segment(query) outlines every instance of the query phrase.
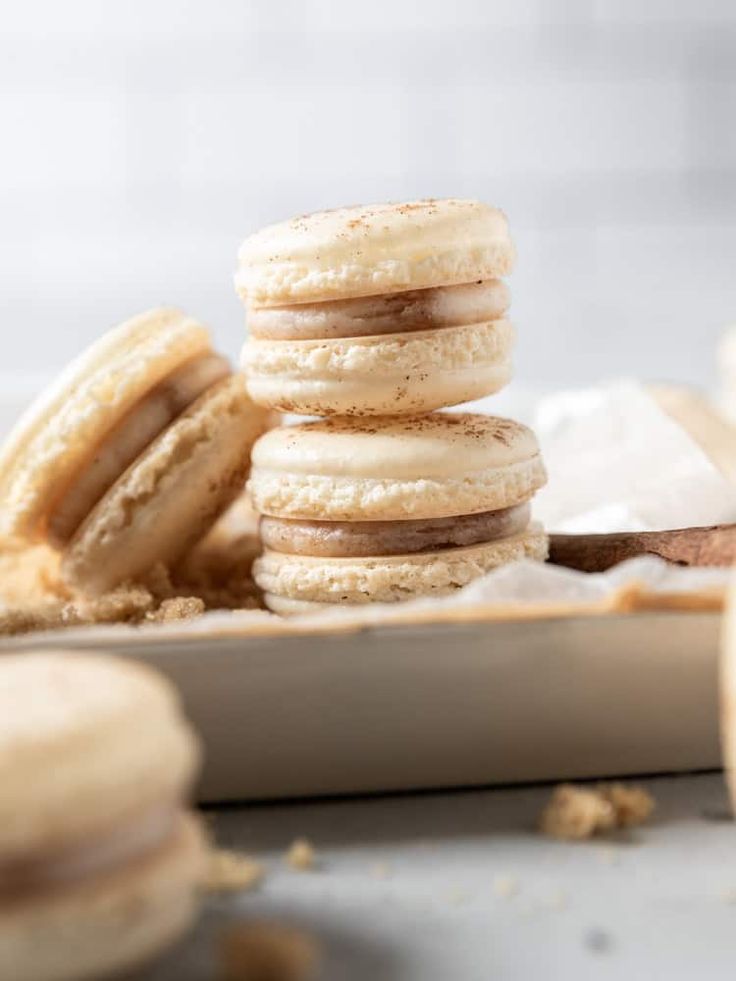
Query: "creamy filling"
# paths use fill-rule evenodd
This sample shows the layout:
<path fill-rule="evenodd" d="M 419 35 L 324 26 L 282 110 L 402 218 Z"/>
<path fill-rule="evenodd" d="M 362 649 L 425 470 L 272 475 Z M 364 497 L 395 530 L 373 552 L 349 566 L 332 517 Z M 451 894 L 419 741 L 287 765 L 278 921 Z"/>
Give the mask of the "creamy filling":
<path fill-rule="evenodd" d="M 317 557 L 343 558 L 399 555 L 416 553 L 451 547 L 461 547 L 490 542 L 518 534 L 526 528 L 530 519 L 530 505 L 526 503 L 504 509 L 474 514 L 432 519 L 348 522 L 340 521 L 313 521 L 262 517 L 260 525 L 261 538 L 266 547 L 276 552 Z"/>
<path fill-rule="evenodd" d="M 60 546 L 67 543 L 93 508 L 126 470 L 161 433 L 211 386 L 231 373 L 231 368 L 227 360 L 215 354 L 208 354 L 187 363 L 162 381 L 146 394 L 107 435 L 56 503 L 48 519 L 48 532 L 50 540 Z"/>
<path fill-rule="evenodd" d="M 182 811 L 178 802 L 161 802 L 143 812 L 134 819 L 82 844 L 78 844 L 53 854 L 0 863 L 0 899 L 12 898 L 71 884 L 120 868 L 162 846 L 175 832 Z"/>
<path fill-rule="evenodd" d="M 480 323 L 502 318 L 508 309 L 510 298 L 506 284 L 499 279 L 481 282 L 310 304 L 299 304 L 277 307 L 248 307 L 248 325 L 250 333 L 254 338 L 278 340 L 308 340 L 345 338 L 407 332 Z"/>

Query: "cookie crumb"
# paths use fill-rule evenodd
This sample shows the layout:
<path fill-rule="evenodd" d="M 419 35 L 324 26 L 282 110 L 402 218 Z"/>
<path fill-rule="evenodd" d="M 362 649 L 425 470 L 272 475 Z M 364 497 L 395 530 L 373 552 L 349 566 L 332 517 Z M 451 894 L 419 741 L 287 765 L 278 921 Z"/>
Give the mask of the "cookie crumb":
<path fill-rule="evenodd" d="M 622 783 L 601 784 L 598 789 L 600 794 L 611 803 L 614 809 L 617 827 L 635 827 L 645 822 L 652 814 L 656 806 L 653 796 L 642 787 L 626 785 Z"/>
<path fill-rule="evenodd" d="M 258 862 L 246 854 L 233 851 L 218 849 L 213 849 L 209 855 L 204 885 L 207 892 L 227 892 L 248 891 L 257 887 L 263 880 L 265 873 L 264 867 Z"/>
<path fill-rule="evenodd" d="M 148 613 L 146 617 L 147 622 L 166 623 L 185 621 L 199 616 L 205 612 L 205 603 L 200 597 L 174 597 L 163 601 L 157 610 Z"/>
<path fill-rule="evenodd" d="M 548 836 L 564 840 L 580 840 L 588 838 L 602 830 L 609 830 L 615 826 L 615 811 L 613 805 L 597 791 L 575 787 L 569 784 L 564 784 L 555 788 L 550 800 L 542 812 L 539 824 L 540 830 Z"/>
<path fill-rule="evenodd" d="M 542 812 L 539 823 L 540 830 L 548 836 L 564 840 L 581 840 L 617 828 L 631 828 L 647 820 L 655 808 L 655 801 L 644 788 L 615 784 L 602 784 L 595 788 L 586 788 L 565 784 L 556 787 L 549 801 Z"/>
<path fill-rule="evenodd" d="M 320 945 L 314 936 L 303 930 L 275 923 L 256 922 L 234 925 L 223 934 L 220 949 L 220 959 L 223 981 L 308 981 L 315 978 L 320 965 L 321 957 Z"/>
<path fill-rule="evenodd" d="M 515 877 L 507 875 L 499 875 L 494 878 L 493 883 L 493 887 L 496 894 L 503 898 L 510 899 L 519 892 L 519 885 L 518 881 Z"/>
<path fill-rule="evenodd" d="M 300 872 L 313 871 L 316 867 L 317 862 L 315 850 L 310 842 L 306 839 L 302 838 L 298 838 L 293 841 L 286 854 L 285 859 L 286 863 L 293 869 Z"/>

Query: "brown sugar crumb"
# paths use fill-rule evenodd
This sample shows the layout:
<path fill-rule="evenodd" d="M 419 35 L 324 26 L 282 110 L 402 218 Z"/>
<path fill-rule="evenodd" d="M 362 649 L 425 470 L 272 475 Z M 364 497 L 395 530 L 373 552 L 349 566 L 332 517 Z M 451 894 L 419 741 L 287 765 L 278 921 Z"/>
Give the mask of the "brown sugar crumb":
<path fill-rule="evenodd" d="M 147 613 L 146 618 L 147 622 L 167 623 L 190 620 L 205 612 L 205 603 L 200 597 L 175 597 L 163 601 L 156 611 Z"/>
<path fill-rule="evenodd" d="M 591 837 L 598 832 L 612 829 L 615 825 L 615 811 L 613 805 L 597 791 L 575 787 L 569 783 L 556 787 L 550 800 L 541 814 L 539 825 L 541 831 L 551 837 L 567 840 L 579 840 Z"/>
<path fill-rule="evenodd" d="M 296 928 L 274 923 L 255 922 L 241 924 L 231 927 L 222 937 L 220 950 L 221 976 L 225 981 L 307 981 L 316 977 L 321 961 L 320 945 L 314 936 Z"/>
<path fill-rule="evenodd" d="M 117 623 L 136 623 L 148 615 L 155 605 L 155 598 L 145 586 L 137 584 L 125 584 L 96 599 L 90 600 L 81 599 L 74 604 L 74 608 L 83 623 L 90 624 Z"/>
<path fill-rule="evenodd" d="M 298 838 L 292 843 L 285 856 L 285 861 L 293 870 L 304 872 L 314 870 L 317 863 L 315 850 L 310 842 L 306 839 L 302 838 Z"/>
<path fill-rule="evenodd" d="M 260 594 L 251 578 L 251 566 L 258 552 L 257 517 L 244 495 L 202 541 L 171 570 L 159 564 L 147 572 L 138 582 L 124 584 L 99 598 L 74 597 L 59 579 L 59 555 L 46 546 L 30 546 L 14 541 L 0 541 L 0 637 L 73 627 L 116 623 L 132 625 L 175 622 L 194 618 L 209 610 L 262 608 Z"/>
<path fill-rule="evenodd" d="M 600 785 L 596 788 L 586 788 L 565 784 L 556 787 L 550 800 L 542 812 L 539 823 L 540 830 L 548 836 L 565 840 L 582 840 L 613 829 L 632 827 L 644 822 L 654 810 L 655 802 L 649 793 L 642 788 L 616 784 Z"/>
<path fill-rule="evenodd" d="M 61 627 L 78 625 L 81 621 L 77 616 L 74 608 L 67 604 L 50 602 L 31 607 L 12 608 L 5 610 L 0 609 L 0 636 L 15 636 L 40 631 L 57 629 Z"/>
<path fill-rule="evenodd" d="M 617 827 L 633 827 L 644 823 L 652 814 L 656 806 L 654 798 L 644 788 L 636 786 L 630 786 L 620 783 L 599 786 L 599 792 L 614 808 Z"/>
<path fill-rule="evenodd" d="M 265 875 L 265 869 L 261 864 L 246 854 L 233 851 L 218 849 L 212 849 L 209 854 L 205 876 L 204 886 L 207 891 L 212 893 L 247 891 L 255 888 L 261 883 Z"/>

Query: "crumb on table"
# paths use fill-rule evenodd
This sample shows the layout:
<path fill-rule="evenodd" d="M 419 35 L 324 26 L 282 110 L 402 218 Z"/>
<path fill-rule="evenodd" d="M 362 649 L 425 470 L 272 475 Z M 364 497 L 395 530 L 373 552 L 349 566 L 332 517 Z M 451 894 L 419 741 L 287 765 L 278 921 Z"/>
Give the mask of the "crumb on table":
<path fill-rule="evenodd" d="M 293 841 L 286 854 L 285 860 L 288 865 L 295 870 L 304 872 L 314 870 L 316 866 L 316 853 L 311 843 L 307 839 L 299 838 Z"/>
<path fill-rule="evenodd" d="M 598 789 L 600 794 L 611 803 L 614 809 L 617 827 L 634 827 L 646 821 L 651 815 L 655 808 L 655 801 L 651 794 L 642 787 L 628 785 L 618 782 L 610 784 L 601 784 Z"/>
<path fill-rule="evenodd" d="M 542 832 L 551 837 L 567 840 L 582 840 L 613 829 L 634 827 L 648 819 L 656 805 L 651 795 L 642 788 L 613 783 L 590 788 L 564 784 L 555 788 L 551 798 L 540 815 L 539 826 Z"/>
<path fill-rule="evenodd" d="M 221 939 L 220 955 L 223 981 L 308 981 L 316 976 L 320 964 L 321 956 L 319 943 L 314 936 L 300 929 L 275 923 L 254 922 L 235 925 L 228 929 Z"/>
<path fill-rule="evenodd" d="M 264 878 L 265 870 L 261 863 L 244 853 L 220 849 L 212 849 L 208 857 L 204 886 L 208 892 L 227 892 L 248 891 L 258 886 Z"/>
<path fill-rule="evenodd" d="M 519 891 L 519 882 L 514 876 L 508 875 L 497 875 L 493 881 L 493 887 L 496 894 L 500 897 L 510 899 Z"/>

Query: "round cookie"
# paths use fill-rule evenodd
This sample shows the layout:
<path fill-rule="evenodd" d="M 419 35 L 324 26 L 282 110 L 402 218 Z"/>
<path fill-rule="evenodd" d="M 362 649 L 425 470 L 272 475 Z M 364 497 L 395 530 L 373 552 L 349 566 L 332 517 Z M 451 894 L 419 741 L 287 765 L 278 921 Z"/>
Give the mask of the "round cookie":
<path fill-rule="evenodd" d="M 515 255 L 504 214 L 477 201 L 449 199 L 339 209 L 310 215 L 264 229 L 247 239 L 240 251 L 236 285 L 247 305 L 250 336 L 243 350 L 242 362 L 251 396 L 259 403 L 275 409 L 317 415 L 364 415 L 415 414 L 468 401 L 497 391 L 510 381 L 514 329 L 505 317 L 509 303 L 509 291 L 499 277 L 510 271 Z"/>
<path fill-rule="evenodd" d="M 499 565 L 522 558 L 546 559 L 547 540 L 540 526 L 530 522 L 528 502 L 547 479 L 536 440 L 530 429 L 510 420 L 465 413 L 437 413 L 423 417 L 376 419 L 330 419 L 272 430 L 255 443 L 249 488 L 260 515 L 265 550 L 254 566 L 254 576 L 272 610 L 285 610 L 297 603 L 343 603 L 388 602 L 451 592 Z"/>
<path fill-rule="evenodd" d="M 367 415 L 418 414 L 476 399 L 500 390 L 511 380 L 514 330 L 509 321 L 504 320 L 412 332 L 331 340 L 274 341 L 251 339 L 243 346 L 242 362 L 249 393 L 256 403 L 283 411 L 312 415 Z"/>
<path fill-rule="evenodd" d="M 49 543 L 66 556 L 62 565 L 70 585 L 95 595 L 156 563 L 176 558 L 236 496 L 248 469 L 250 445 L 267 426 L 267 414 L 248 399 L 242 376 L 234 376 L 227 362 L 213 351 L 208 330 L 177 310 L 162 308 L 140 315 L 110 331 L 73 362 L 21 418 L 0 451 L 0 536 Z M 206 460 L 206 476 L 196 470 Z M 188 485 L 172 486 L 181 477 Z"/>
<path fill-rule="evenodd" d="M 329 558 L 287 554 L 266 550 L 254 566 L 255 579 L 264 593 L 267 604 L 278 613 L 278 597 L 312 602 L 356 604 L 374 602 L 386 603 L 414 599 L 429 595 L 446 595 L 464 586 L 500 565 L 526 558 L 544 561 L 548 554 L 547 538 L 539 524 L 533 522 L 521 533 L 502 540 L 465 547 L 451 547 L 425 553 L 361 558 Z"/>
<path fill-rule="evenodd" d="M 63 981 L 97 977 L 133 968 L 179 937 L 195 916 L 204 860 L 204 838 L 197 822 L 187 813 L 184 802 L 200 761 L 197 741 L 181 714 L 177 698 L 169 684 L 148 668 L 107 656 L 57 653 L 6 655 L 0 663 L 0 872 L 0 976 L 20 981 Z"/>
<path fill-rule="evenodd" d="M 533 431 L 512 420 L 470 413 L 436 413 L 420 417 L 379 419 L 329 419 L 273 429 L 259 438 L 253 448 L 251 477 L 248 484 L 255 508 L 261 514 L 282 518 L 337 521 L 392 520 L 434 518 L 498 510 L 527 501 L 545 483 L 546 474 Z"/>
<path fill-rule="evenodd" d="M 367 296 L 496 279 L 510 273 L 516 256 L 505 215 L 498 209 L 474 200 L 452 199 L 428 199 L 397 204 L 391 203 L 339 208 L 302 216 L 267 227 L 247 238 L 239 249 L 236 288 L 243 299 L 255 306 L 274 306 Z"/>

